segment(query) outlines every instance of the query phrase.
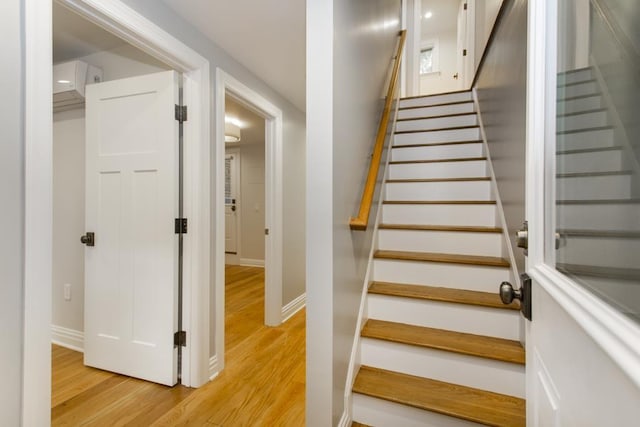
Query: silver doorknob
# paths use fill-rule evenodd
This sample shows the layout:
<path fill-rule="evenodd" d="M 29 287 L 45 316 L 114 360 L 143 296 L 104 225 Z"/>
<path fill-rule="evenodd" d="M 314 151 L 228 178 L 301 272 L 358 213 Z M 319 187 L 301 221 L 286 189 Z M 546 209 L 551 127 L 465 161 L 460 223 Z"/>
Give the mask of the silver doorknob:
<path fill-rule="evenodd" d="M 506 281 L 501 283 L 499 290 L 500 297 L 502 302 L 507 305 L 512 303 L 515 300 L 523 301 L 523 292 L 519 289 L 515 290 L 510 283 Z"/>

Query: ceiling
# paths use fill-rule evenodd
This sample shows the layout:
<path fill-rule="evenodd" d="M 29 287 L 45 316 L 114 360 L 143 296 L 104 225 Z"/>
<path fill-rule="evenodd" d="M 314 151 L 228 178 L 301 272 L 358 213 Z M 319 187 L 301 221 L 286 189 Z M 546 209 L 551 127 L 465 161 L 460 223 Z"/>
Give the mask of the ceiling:
<path fill-rule="evenodd" d="M 426 35 L 432 35 L 447 32 L 456 31 L 457 27 L 457 18 L 460 1 L 455 0 L 422 0 L 422 14 L 421 27 L 422 39 Z M 431 11 L 433 15 L 430 19 L 423 18 L 427 11 Z"/>
<path fill-rule="evenodd" d="M 81 57 L 100 51 L 109 50 L 126 44 L 123 40 L 106 31 L 53 1 L 53 63 L 57 63 Z"/>
<path fill-rule="evenodd" d="M 228 95 L 225 98 L 225 116 L 229 118 L 233 118 L 241 122 L 241 139 L 239 143 L 228 143 L 225 145 L 229 148 L 241 145 L 250 145 L 257 144 L 264 145 L 265 135 L 265 119 L 248 109 Z"/>
<path fill-rule="evenodd" d="M 306 2 L 302 0 L 235 0 L 231 1 L 191 0 L 162 0 L 171 8 L 205 35 L 302 111 L 305 111 L 306 86 Z"/>

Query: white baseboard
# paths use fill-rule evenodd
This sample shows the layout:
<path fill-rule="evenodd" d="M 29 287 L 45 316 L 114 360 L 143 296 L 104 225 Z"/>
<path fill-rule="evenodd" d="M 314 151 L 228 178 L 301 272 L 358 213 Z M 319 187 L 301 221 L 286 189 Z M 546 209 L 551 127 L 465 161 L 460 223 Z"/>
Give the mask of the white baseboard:
<path fill-rule="evenodd" d="M 218 367 L 218 362 L 217 355 L 213 355 L 209 360 L 209 380 L 211 380 L 215 378 L 219 374 Z"/>
<path fill-rule="evenodd" d="M 285 322 L 300 310 L 305 307 L 306 303 L 306 293 L 301 294 L 301 295 L 290 302 L 282 308 L 282 322 Z"/>
<path fill-rule="evenodd" d="M 264 260 L 254 259 L 240 258 L 240 265 L 243 266 L 259 267 L 263 267 L 265 266 L 265 262 Z"/>
<path fill-rule="evenodd" d="M 51 339 L 52 343 L 75 351 L 82 352 L 84 351 L 84 336 L 83 332 L 75 330 L 54 325 L 51 325 Z"/>
<path fill-rule="evenodd" d="M 352 421 L 351 417 L 347 408 L 346 407 L 341 418 L 338 424 L 338 427 L 350 427 L 352 423 Z"/>

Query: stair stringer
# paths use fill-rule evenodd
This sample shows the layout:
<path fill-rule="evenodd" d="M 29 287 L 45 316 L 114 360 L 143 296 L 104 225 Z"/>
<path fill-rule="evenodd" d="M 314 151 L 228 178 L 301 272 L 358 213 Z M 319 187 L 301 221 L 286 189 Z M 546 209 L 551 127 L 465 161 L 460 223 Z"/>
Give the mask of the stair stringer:
<path fill-rule="evenodd" d="M 381 192 L 378 202 L 376 217 L 373 226 L 372 240 L 370 246 L 370 252 L 368 256 L 367 267 L 363 283 L 359 310 L 354 335 L 353 345 L 346 377 L 345 384 L 344 407 L 343 414 L 338 424 L 338 427 L 350 427 L 352 422 L 352 390 L 356 374 L 360 368 L 360 354 L 361 330 L 368 319 L 367 306 L 367 296 L 373 270 L 374 253 L 378 250 L 378 231 L 383 209 L 382 208 L 386 193 L 386 188 L 382 183 Z M 382 182 L 386 182 L 389 171 L 389 163 L 391 159 L 391 150 L 394 144 L 395 135 L 393 133 L 388 144 L 385 164 L 383 165 Z M 395 114 L 394 123 L 397 118 L 398 107 Z"/>
<path fill-rule="evenodd" d="M 480 134 L 483 146 L 484 153 L 487 158 L 487 165 L 488 173 L 491 179 L 491 189 L 496 201 L 496 221 L 502 229 L 503 238 L 502 239 L 502 256 L 507 258 L 510 263 L 510 283 L 514 284 L 514 288 L 521 288 L 521 282 L 516 262 L 513 246 L 509 234 L 508 226 L 506 220 L 495 173 L 484 127 L 476 88 L 472 88 L 472 94 L 473 100 L 478 119 L 478 124 L 480 128 Z M 520 319 L 520 342 L 525 346 L 525 324 L 522 317 Z M 496 285 L 496 292 L 498 292 L 498 285 Z"/>

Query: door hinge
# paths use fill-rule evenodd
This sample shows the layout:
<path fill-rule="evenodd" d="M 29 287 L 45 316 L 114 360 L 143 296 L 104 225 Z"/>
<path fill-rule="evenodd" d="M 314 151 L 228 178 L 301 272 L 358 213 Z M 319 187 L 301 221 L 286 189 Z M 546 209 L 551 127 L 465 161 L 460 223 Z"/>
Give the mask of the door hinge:
<path fill-rule="evenodd" d="M 269 229 L 267 228 L 265 228 L 265 235 L 269 235 Z"/>
<path fill-rule="evenodd" d="M 467 56 L 467 49 L 463 49 L 463 56 Z"/>
<path fill-rule="evenodd" d="M 175 105 L 175 120 L 180 121 L 178 122 L 182 123 L 187 121 L 187 106 L 185 106 Z"/>
<path fill-rule="evenodd" d="M 465 10 L 467 10 L 467 3 L 464 3 L 463 8 Z"/>
<path fill-rule="evenodd" d="M 185 347 L 186 347 L 186 342 L 187 336 L 186 331 L 179 331 L 174 333 L 174 346 Z"/>
<path fill-rule="evenodd" d="M 188 228 L 188 222 L 187 218 L 176 218 L 175 221 L 175 233 L 178 234 L 187 234 Z"/>

